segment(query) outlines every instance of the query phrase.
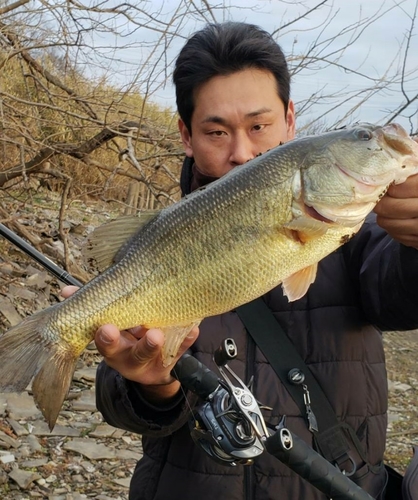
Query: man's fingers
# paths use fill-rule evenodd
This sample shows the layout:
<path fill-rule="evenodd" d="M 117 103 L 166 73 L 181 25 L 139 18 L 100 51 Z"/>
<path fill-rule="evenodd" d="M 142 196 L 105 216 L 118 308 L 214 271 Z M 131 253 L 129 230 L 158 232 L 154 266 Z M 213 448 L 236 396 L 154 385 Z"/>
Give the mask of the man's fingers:
<path fill-rule="evenodd" d="M 162 331 L 157 329 L 149 329 L 145 334 L 143 338 L 137 342 L 132 351 L 132 355 L 135 360 L 138 364 L 143 364 L 147 363 L 158 356 L 160 356 L 160 352 L 162 347 L 164 343 L 164 336 Z"/>
<path fill-rule="evenodd" d="M 389 188 L 387 192 L 388 196 L 401 199 L 405 199 L 409 198 L 412 199 L 416 199 L 418 187 L 418 174 L 409 177 L 403 182 L 399 184 L 392 184 Z"/>
<path fill-rule="evenodd" d="M 122 350 L 126 348 L 126 346 L 121 345 L 123 340 L 120 333 L 119 329 L 114 325 L 107 324 L 100 327 L 97 331 L 95 337 L 95 343 L 98 350 L 102 356 L 106 358 L 110 358 L 116 355 Z"/>
<path fill-rule="evenodd" d="M 164 335 L 162 331 L 154 328 L 147 331 L 144 337 L 146 341 L 146 345 L 147 345 L 152 349 L 156 347 L 162 348 L 161 347 L 163 346 L 164 342 Z"/>
<path fill-rule="evenodd" d="M 401 199 L 389 197 L 384 197 L 382 201 L 377 204 L 374 210 L 377 215 L 390 219 L 398 220 L 399 219 L 415 219 L 418 215 L 418 199 Z"/>
<path fill-rule="evenodd" d="M 191 346 L 197 339 L 199 335 L 199 328 L 196 326 L 190 331 L 188 335 L 184 340 L 179 350 L 178 357 L 185 353 L 184 352 L 188 350 Z"/>
<path fill-rule="evenodd" d="M 74 294 L 79 288 L 79 287 L 72 285 L 68 285 L 63 288 L 60 293 L 63 298 L 67 298 Z"/>

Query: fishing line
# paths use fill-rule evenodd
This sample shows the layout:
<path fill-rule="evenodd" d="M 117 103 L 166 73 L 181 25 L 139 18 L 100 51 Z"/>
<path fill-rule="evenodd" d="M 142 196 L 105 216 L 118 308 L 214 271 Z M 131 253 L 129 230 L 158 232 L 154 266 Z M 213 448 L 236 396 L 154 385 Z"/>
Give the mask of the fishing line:
<path fill-rule="evenodd" d="M 187 392 L 185 388 L 184 388 L 182 384 L 180 384 L 180 389 L 183 395 L 188 409 L 191 416 L 196 424 L 197 424 L 197 422 L 195 418 L 195 414 L 193 409 L 187 397 Z M 178 375 L 176 371 L 175 364 L 172 370 L 172 371 L 176 376 Z"/>

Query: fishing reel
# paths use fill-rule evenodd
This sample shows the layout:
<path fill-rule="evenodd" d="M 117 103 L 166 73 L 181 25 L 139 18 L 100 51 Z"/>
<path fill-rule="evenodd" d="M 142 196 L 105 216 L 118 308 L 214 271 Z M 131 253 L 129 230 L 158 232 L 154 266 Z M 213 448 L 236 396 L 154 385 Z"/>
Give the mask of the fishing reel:
<path fill-rule="evenodd" d="M 204 401 L 194 409 L 192 417 L 189 421 L 191 436 L 196 444 L 218 463 L 229 466 L 251 465 L 254 459 L 266 451 L 329 497 L 335 500 L 373 500 L 371 496 L 356 484 L 347 476 L 286 427 L 286 416 L 282 417 L 281 422 L 271 431 L 267 429 L 261 410 L 270 408 L 260 406 L 249 389 L 228 365 L 228 361 L 234 359 L 237 354 L 237 347 L 232 338 L 226 338 L 215 352 L 214 359 L 222 379 L 192 356 L 185 354 L 178 360 L 171 372 L 172 376 L 181 382 L 183 386 L 199 396 Z"/>
<path fill-rule="evenodd" d="M 206 369 L 193 357 L 185 355 L 180 359 L 173 371 L 173 375 L 181 381 L 188 388 L 199 395 L 204 401 L 196 407 L 189 422 L 190 431 L 193 441 L 207 453 L 215 461 L 222 464 L 231 466 L 252 464 L 254 459 L 265 451 L 264 441 L 269 435 L 261 410 L 267 407 L 260 407 L 254 396 L 245 384 L 233 371 L 227 363 L 237 356 L 237 348 L 233 339 L 227 337 L 214 354 L 214 359 L 222 378 L 218 378 L 214 373 Z M 202 378 L 202 369 L 205 374 Z"/>

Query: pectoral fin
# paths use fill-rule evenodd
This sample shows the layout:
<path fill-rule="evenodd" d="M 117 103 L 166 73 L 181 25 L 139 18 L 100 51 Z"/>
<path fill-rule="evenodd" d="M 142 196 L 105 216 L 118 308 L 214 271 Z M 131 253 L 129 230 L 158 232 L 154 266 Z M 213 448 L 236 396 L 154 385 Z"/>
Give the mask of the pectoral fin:
<path fill-rule="evenodd" d="M 309 287 L 314 281 L 316 277 L 318 264 L 316 263 L 301 270 L 282 281 L 282 286 L 284 294 L 285 294 L 290 302 L 294 301 L 299 299 L 305 295 Z"/>

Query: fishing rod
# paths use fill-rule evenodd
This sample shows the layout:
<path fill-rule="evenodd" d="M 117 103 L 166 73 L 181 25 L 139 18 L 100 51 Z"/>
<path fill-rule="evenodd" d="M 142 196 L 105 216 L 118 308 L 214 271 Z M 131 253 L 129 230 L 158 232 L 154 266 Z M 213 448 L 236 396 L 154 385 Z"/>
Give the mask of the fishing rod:
<path fill-rule="evenodd" d="M 6 239 L 32 258 L 39 264 L 61 281 L 68 285 L 74 285 L 80 287 L 84 286 L 81 282 L 69 274 L 68 272 L 61 268 L 27 242 L 5 226 L 0 223 L 0 235 Z"/>

